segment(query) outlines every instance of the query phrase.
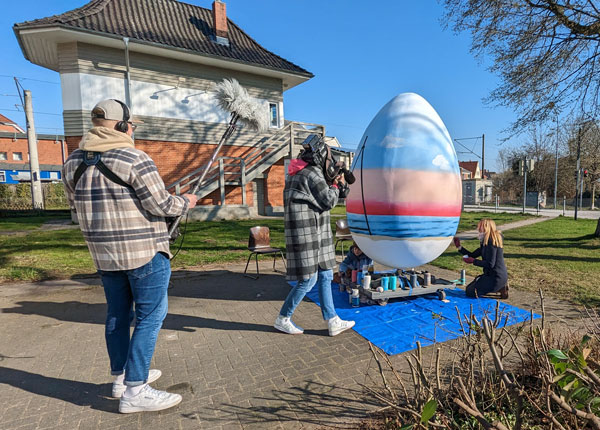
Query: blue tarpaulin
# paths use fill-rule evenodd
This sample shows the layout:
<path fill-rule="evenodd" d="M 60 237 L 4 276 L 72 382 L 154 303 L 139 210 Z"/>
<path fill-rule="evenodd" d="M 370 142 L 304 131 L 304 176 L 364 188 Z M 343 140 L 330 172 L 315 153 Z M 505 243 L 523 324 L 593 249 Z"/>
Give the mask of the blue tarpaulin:
<path fill-rule="evenodd" d="M 337 284 L 332 283 L 332 291 L 334 303 L 337 313 L 342 319 L 355 321 L 354 330 L 389 355 L 393 355 L 417 348 L 417 340 L 424 346 L 457 338 L 463 335 L 460 326 L 457 308 L 463 317 L 470 314 L 472 305 L 472 313 L 479 320 L 486 315 L 493 319 L 497 300 L 486 298 L 475 299 L 466 297 L 464 290 L 457 288 L 445 288 L 448 303 L 439 300 L 436 293 L 403 299 L 391 299 L 386 306 L 362 304 L 358 307 L 352 307 L 347 292 L 340 292 Z M 500 302 L 501 325 L 512 325 L 531 319 L 531 312 Z M 315 286 L 306 296 L 319 305 L 318 286 Z M 540 318 L 535 313 L 533 318 Z"/>

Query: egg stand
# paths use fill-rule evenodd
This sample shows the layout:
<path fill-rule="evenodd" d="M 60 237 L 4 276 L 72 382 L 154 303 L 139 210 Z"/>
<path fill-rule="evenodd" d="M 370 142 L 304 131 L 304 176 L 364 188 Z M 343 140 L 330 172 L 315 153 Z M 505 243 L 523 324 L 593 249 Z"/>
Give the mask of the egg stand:
<path fill-rule="evenodd" d="M 371 274 L 370 288 L 366 288 L 362 285 L 358 285 L 355 283 L 350 283 L 350 288 L 358 288 L 363 295 L 380 305 L 386 305 L 389 299 L 401 297 L 411 297 L 432 294 L 436 294 L 439 300 L 445 300 L 446 296 L 444 288 L 449 287 L 455 288 L 457 285 L 456 281 L 450 281 L 436 277 L 425 271 L 417 271 L 413 270 L 407 271 L 398 269 L 390 272 L 380 272 Z M 397 288 L 394 290 L 389 289 L 382 292 L 376 290 L 382 285 L 382 278 L 387 276 L 396 276 L 399 282 Z"/>

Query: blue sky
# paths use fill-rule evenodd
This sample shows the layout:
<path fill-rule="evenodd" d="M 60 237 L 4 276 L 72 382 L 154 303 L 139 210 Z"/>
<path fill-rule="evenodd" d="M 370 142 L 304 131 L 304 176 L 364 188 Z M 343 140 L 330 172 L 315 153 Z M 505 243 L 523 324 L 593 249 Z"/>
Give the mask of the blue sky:
<path fill-rule="evenodd" d="M 455 35 L 451 30 L 444 30 L 441 21 L 443 9 L 436 0 L 382 0 L 375 2 L 347 0 L 226 0 L 228 16 L 264 47 L 312 72 L 315 78 L 284 93 L 286 119 L 324 124 L 329 136 L 336 136 L 345 147 L 355 147 L 372 118 L 390 99 L 402 92 L 417 92 L 437 110 L 454 140 L 485 135 L 486 168 L 495 169 L 503 131 L 516 117 L 510 109 L 487 107 L 481 100 L 498 84 L 497 78 L 485 69 L 489 64 L 478 62 L 469 51 L 470 39 L 468 34 Z M 22 0 L 18 2 L 4 2 L 0 28 L 3 45 L 3 67 L 0 73 L 0 112 L 23 126 L 25 114 L 16 111 L 15 104 L 20 103 L 12 76 L 22 77 L 21 84 L 32 91 L 37 133 L 62 133 L 62 104 L 58 73 L 37 66 L 24 59 L 12 30 L 13 23 L 59 14 L 85 4 L 86 0 Z M 481 140 L 466 140 L 461 142 L 481 155 Z M 210 9 L 213 0 L 189 0 L 196 5 Z M 472 153 L 459 154 L 459 160 L 477 159 Z M 517 138 L 502 145 L 509 146 L 520 142 Z M 463 147 L 456 145 L 457 151 L 466 151 Z"/>

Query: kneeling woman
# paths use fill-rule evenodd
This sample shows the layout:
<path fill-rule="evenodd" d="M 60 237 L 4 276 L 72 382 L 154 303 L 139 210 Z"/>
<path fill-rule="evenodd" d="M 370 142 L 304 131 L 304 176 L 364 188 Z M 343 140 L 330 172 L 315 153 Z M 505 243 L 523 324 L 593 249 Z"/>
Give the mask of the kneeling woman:
<path fill-rule="evenodd" d="M 503 241 L 501 232 L 497 230 L 495 222 L 491 219 L 485 218 L 479 221 L 477 228 L 479 232 L 480 247 L 472 253 L 461 246 L 460 239 L 456 237 L 454 239 L 454 245 L 458 248 L 458 252 L 466 256 L 463 261 L 483 268 L 483 275 L 477 276 L 466 288 L 466 295 L 470 297 L 479 297 L 491 293 L 499 292 L 502 299 L 508 298 L 508 287 L 507 283 L 508 279 L 507 270 L 503 256 Z M 481 256 L 481 260 L 475 259 Z"/>

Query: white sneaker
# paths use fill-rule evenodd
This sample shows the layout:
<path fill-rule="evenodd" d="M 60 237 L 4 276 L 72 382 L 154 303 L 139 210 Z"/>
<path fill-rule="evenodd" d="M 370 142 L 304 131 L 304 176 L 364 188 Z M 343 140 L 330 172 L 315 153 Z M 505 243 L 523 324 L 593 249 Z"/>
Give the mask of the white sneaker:
<path fill-rule="evenodd" d="M 279 314 L 274 324 L 274 328 L 288 334 L 303 334 L 303 329 L 297 326 L 292 322 L 290 317 L 284 317 Z"/>
<path fill-rule="evenodd" d="M 115 381 L 112 386 L 112 397 L 116 398 L 120 398 L 126 390 L 126 384 Z M 155 369 L 150 369 L 147 382 L 148 384 L 153 382 L 160 378 L 162 374 L 161 370 Z"/>
<path fill-rule="evenodd" d="M 328 320 L 328 327 L 330 336 L 335 336 L 346 330 L 351 328 L 355 325 L 355 321 L 349 321 L 341 320 L 338 315 Z"/>
<path fill-rule="evenodd" d="M 149 411 L 157 411 L 166 409 L 178 405 L 182 400 L 182 396 L 178 394 L 170 393 L 153 389 L 150 385 L 146 384 L 142 390 L 135 396 L 131 397 L 121 396 L 119 407 L 119 412 L 124 413 L 129 413 Z"/>

